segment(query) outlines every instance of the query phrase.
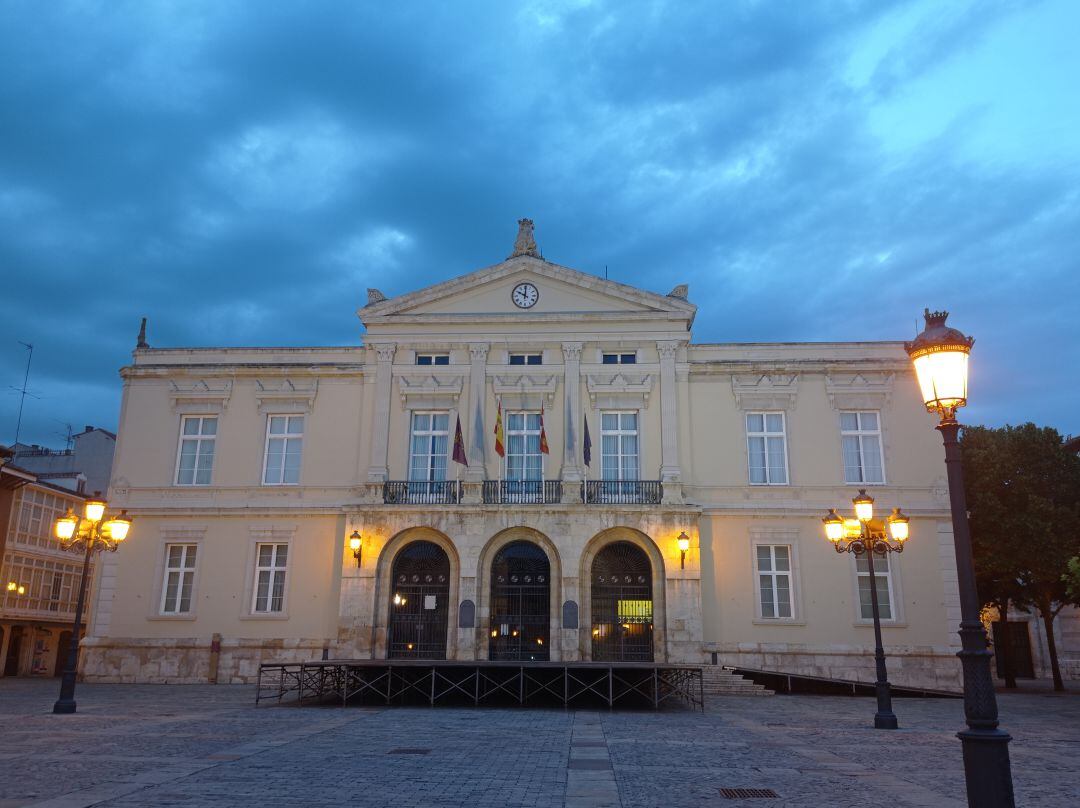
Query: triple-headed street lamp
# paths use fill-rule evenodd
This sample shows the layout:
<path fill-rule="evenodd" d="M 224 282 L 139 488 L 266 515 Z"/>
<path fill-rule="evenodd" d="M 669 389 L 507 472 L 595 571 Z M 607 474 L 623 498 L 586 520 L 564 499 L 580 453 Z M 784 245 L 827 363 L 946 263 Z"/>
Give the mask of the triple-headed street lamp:
<path fill-rule="evenodd" d="M 968 359 L 974 340 L 945 324 L 949 312 L 930 312 L 928 308 L 925 312 L 926 327 L 914 340 L 904 345 L 913 363 L 927 411 L 939 414 L 940 422 L 936 428 L 942 433 L 948 479 L 961 611 L 960 634 L 962 649 L 958 654 L 963 670 L 965 712 L 968 728 L 958 733 L 962 746 L 969 807 L 974 808 L 1012 808 L 1014 801 L 1008 746 L 1010 736 L 998 727 L 998 713 L 985 632 L 980 619 L 980 603 L 977 592 L 958 435 L 960 428 L 955 412 L 967 402 Z"/>
<path fill-rule="evenodd" d="M 123 510 L 120 515 L 105 519 L 106 501 L 100 498 L 100 492 L 95 492 L 95 496 L 85 502 L 83 516 L 77 516 L 71 509 L 55 521 L 55 534 L 64 550 L 84 551 L 84 560 L 68 658 L 63 674 L 60 695 L 53 708 L 55 714 L 76 713 L 75 690 L 80 633 L 91 555 L 102 550 L 115 551 L 128 534 L 132 521 Z"/>
<path fill-rule="evenodd" d="M 880 521 L 875 522 L 873 518 L 874 499 L 866 493 L 862 488 L 853 500 L 855 519 L 844 519 L 835 509 L 831 509 L 823 520 L 826 537 L 830 540 L 838 553 L 850 552 L 858 559 L 865 558 L 867 564 L 875 641 L 877 711 L 874 720 L 875 729 L 898 729 L 898 722 L 891 706 L 890 686 L 887 679 L 886 666 L 881 633 L 879 604 L 874 565 L 874 554 L 884 556 L 891 552 L 902 552 L 909 533 L 909 519 L 896 507 L 887 519 L 888 533 Z"/>

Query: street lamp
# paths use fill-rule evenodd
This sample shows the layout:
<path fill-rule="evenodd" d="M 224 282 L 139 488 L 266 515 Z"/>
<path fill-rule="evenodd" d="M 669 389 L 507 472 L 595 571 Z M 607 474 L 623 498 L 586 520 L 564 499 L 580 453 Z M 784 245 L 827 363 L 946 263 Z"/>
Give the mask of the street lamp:
<path fill-rule="evenodd" d="M 958 654 L 962 664 L 967 729 L 958 733 L 962 746 L 969 806 L 981 808 L 1010 808 L 1015 805 L 1008 747 L 1010 734 L 998 728 L 998 713 L 985 632 L 980 619 L 980 603 L 977 592 L 958 435 L 960 428 L 955 412 L 967 402 L 968 360 L 974 340 L 945 324 L 949 312 L 931 312 L 925 309 L 925 329 L 913 341 L 905 343 L 905 349 L 912 361 L 927 411 L 940 415 L 939 429 L 944 442 L 961 610 L 960 634 L 962 649 Z"/>
<path fill-rule="evenodd" d="M 874 554 L 884 556 L 891 552 L 901 553 L 908 536 L 909 519 L 896 507 L 887 519 L 888 535 L 879 522 L 875 525 L 873 521 L 874 499 L 861 488 L 853 501 L 856 519 L 845 519 L 834 509 L 830 509 L 823 521 L 826 537 L 832 544 L 837 553 L 849 552 L 860 558 L 865 557 L 867 561 L 875 642 L 876 684 L 877 710 L 873 725 L 879 729 L 898 729 L 898 722 L 891 706 L 891 694 L 887 674 L 881 631 L 879 606 L 874 567 Z"/>
<path fill-rule="evenodd" d="M 690 538 L 683 530 L 677 538 L 677 545 L 681 555 L 681 568 L 685 570 L 685 561 L 686 555 L 690 547 Z"/>
<path fill-rule="evenodd" d="M 84 551 L 84 559 L 71 642 L 67 662 L 63 674 L 60 695 L 53 708 L 54 714 L 71 714 L 76 712 L 75 691 L 80 633 L 91 555 L 104 550 L 115 551 L 128 535 L 132 521 L 125 511 L 106 520 L 105 513 L 107 503 L 100 496 L 100 492 L 95 492 L 95 496 L 85 502 L 83 516 L 78 516 L 70 509 L 55 521 L 54 532 L 64 550 Z"/>
<path fill-rule="evenodd" d="M 362 538 L 360 533 L 355 529 L 350 536 L 349 541 L 349 546 L 356 560 L 357 568 L 361 568 L 362 548 Z"/>

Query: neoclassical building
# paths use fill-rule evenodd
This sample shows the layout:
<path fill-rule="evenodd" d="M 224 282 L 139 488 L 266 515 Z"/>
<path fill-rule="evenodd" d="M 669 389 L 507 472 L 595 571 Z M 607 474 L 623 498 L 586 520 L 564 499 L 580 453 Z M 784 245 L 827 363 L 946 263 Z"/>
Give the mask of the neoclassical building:
<path fill-rule="evenodd" d="M 127 368 L 109 502 L 136 517 L 122 551 L 103 557 L 82 670 L 91 681 L 252 681 L 260 661 L 348 658 L 611 660 L 713 663 L 842 679 L 873 680 L 869 581 L 863 563 L 832 551 L 820 522 L 829 507 L 847 508 L 858 487 L 868 489 L 882 510 L 900 505 L 912 520 L 906 550 L 878 563 L 885 638 L 894 683 L 957 688 L 955 566 L 940 444 L 900 342 L 704 344 L 691 338 L 697 309 L 683 284 L 661 295 L 557 265 L 540 257 L 525 219 L 512 255 L 501 263 L 394 298 L 372 289 L 358 315 L 366 330 L 362 345 L 324 348 L 137 348 Z"/>

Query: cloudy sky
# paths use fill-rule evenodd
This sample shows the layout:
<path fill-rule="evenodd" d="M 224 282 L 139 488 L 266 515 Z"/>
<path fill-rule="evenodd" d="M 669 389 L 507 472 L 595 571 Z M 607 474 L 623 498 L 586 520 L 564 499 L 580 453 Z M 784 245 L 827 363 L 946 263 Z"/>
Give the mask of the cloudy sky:
<path fill-rule="evenodd" d="M 924 305 L 952 310 L 951 323 L 977 337 L 969 422 L 995 424 L 1031 421 L 1080 434 L 1080 104 L 1078 100 L 1080 5 L 1072 0 L 1037 2 L 596 2 L 358 3 L 41 2 L 4 0 L 0 16 L 0 443 L 12 441 L 28 342 L 35 348 L 21 439 L 59 445 L 66 424 L 116 426 L 120 389 L 117 369 L 129 360 L 141 315 L 150 317 L 150 342 L 156 346 L 356 344 L 361 334 L 355 312 L 370 285 L 394 295 L 495 262 L 508 255 L 520 216 L 536 219 L 538 242 L 550 260 L 661 292 L 686 281 L 699 308 L 697 342 L 910 339 Z"/>

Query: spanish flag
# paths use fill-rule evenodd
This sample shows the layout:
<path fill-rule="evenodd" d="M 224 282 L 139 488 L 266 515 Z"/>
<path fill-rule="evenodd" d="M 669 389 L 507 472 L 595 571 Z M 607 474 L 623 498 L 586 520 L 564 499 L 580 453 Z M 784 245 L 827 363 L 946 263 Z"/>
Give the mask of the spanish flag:
<path fill-rule="evenodd" d="M 501 457 L 505 457 L 503 421 L 502 420 L 501 397 L 497 404 L 497 414 L 494 432 L 495 436 L 495 449 L 497 454 Z"/>
<path fill-rule="evenodd" d="M 539 441 L 540 447 L 540 452 L 544 454 L 549 454 L 549 450 L 544 423 L 544 409 L 543 402 L 541 402 L 540 423 L 541 430 L 540 431 L 540 437 Z"/>

